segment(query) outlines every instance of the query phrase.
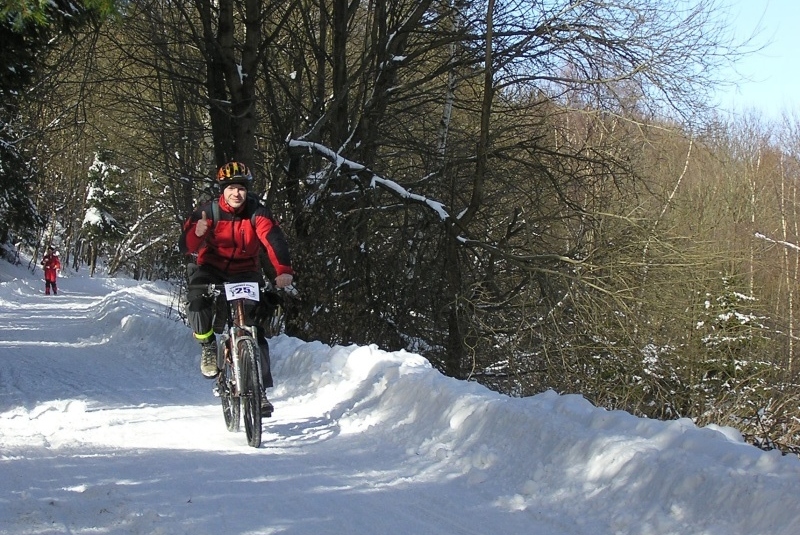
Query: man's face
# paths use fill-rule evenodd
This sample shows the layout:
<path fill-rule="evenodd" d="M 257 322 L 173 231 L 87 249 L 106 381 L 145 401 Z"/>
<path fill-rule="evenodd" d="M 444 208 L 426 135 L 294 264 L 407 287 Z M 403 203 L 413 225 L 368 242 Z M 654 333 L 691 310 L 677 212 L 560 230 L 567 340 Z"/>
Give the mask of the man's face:
<path fill-rule="evenodd" d="M 247 189 L 243 186 L 238 184 L 234 184 L 226 187 L 223 192 L 224 198 L 227 204 L 236 210 L 245 203 L 247 193 Z"/>

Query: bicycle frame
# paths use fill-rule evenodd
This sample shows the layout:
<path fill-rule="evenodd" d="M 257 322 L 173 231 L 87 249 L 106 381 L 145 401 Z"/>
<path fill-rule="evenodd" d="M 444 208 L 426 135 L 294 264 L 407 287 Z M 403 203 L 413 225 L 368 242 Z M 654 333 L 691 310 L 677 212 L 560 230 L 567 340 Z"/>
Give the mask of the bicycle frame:
<path fill-rule="evenodd" d="M 239 283 L 210 283 L 206 294 L 220 300 L 223 294 L 227 302 L 225 324 L 218 340 L 218 349 L 217 364 L 221 371 L 217 379 L 217 391 L 222 400 L 224 418 L 229 431 L 238 431 L 242 404 L 244 405 L 245 421 L 248 443 L 254 447 L 260 446 L 262 417 L 260 403 L 261 394 L 263 387 L 261 381 L 262 374 L 260 352 L 258 345 L 256 327 L 247 324 L 245 309 L 245 300 L 259 301 L 259 284 L 250 282 Z M 245 355 L 240 354 L 241 350 L 246 350 Z"/>
<path fill-rule="evenodd" d="M 256 347 L 258 346 L 256 328 L 247 324 L 244 303 L 248 299 L 258 302 L 258 293 L 259 289 L 257 283 L 222 283 L 228 302 L 228 317 L 226 323 L 226 327 L 220 337 L 219 346 L 227 350 L 225 357 L 230 359 L 235 371 L 236 385 L 244 385 L 241 369 L 241 360 L 238 353 L 240 345 L 243 340 L 252 340 Z M 260 359 L 256 359 L 260 378 Z M 222 294 L 221 290 L 217 289 L 218 285 L 213 285 L 217 293 Z M 235 396 L 240 396 L 242 392 L 235 392 Z"/>

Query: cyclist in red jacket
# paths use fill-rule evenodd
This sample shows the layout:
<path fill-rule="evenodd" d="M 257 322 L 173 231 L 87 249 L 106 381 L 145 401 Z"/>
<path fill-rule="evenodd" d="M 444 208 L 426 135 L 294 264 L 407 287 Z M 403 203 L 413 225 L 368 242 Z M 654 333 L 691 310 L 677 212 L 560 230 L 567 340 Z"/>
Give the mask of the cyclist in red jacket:
<path fill-rule="evenodd" d="M 247 195 L 253 183 L 252 173 L 244 163 L 232 161 L 219 168 L 215 178 L 220 190 L 219 197 L 199 206 L 185 222 L 178 246 L 184 254 L 197 254 L 197 268 L 189 277 L 189 285 L 225 282 L 256 282 L 264 284 L 259 262 L 259 252 L 263 247 L 277 275 L 275 281 L 276 287 L 283 288 L 292 285 L 293 273 L 287 240 L 270 210 L 253 195 Z M 201 344 L 201 373 L 209 379 L 218 375 L 216 341 L 212 323 L 214 300 L 204 295 L 205 291 L 190 288 L 187 294 L 188 305 L 187 316 L 195 337 Z M 259 326 L 258 340 L 261 351 L 264 387 L 273 387 L 273 381 L 270 369 L 268 344 L 263 331 Z M 262 409 L 269 415 L 274 408 L 262 392 Z M 255 307 L 250 307 L 248 313 L 252 319 Z M 213 220 L 216 213 L 220 221 Z M 218 203 L 217 210 L 212 203 Z"/>
<path fill-rule="evenodd" d="M 50 295 L 51 286 L 52 288 L 53 295 L 57 295 L 57 275 L 61 267 L 60 261 L 58 255 L 53 246 L 49 246 L 47 252 L 43 257 L 41 264 L 43 266 L 45 282 L 45 294 Z"/>

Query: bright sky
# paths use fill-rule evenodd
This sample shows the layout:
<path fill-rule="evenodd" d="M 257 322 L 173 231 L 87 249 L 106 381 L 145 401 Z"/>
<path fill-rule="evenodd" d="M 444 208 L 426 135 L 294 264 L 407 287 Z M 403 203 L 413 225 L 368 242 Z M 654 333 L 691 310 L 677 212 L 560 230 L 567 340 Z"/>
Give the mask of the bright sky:
<path fill-rule="evenodd" d="M 742 82 L 736 87 L 731 88 L 720 96 L 722 108 L 740 111 L 754 109 L 763 111 L 769 119 L 779 119 L 784 112 L 800 111 L 800 0 L 726 0 L 731 7 L 730 16 L 737 39 L 744 39 L 756 32 L 756 43 L 770 43 L 739 64 L 738 69 L 741 75 L 751 80 Z"/>

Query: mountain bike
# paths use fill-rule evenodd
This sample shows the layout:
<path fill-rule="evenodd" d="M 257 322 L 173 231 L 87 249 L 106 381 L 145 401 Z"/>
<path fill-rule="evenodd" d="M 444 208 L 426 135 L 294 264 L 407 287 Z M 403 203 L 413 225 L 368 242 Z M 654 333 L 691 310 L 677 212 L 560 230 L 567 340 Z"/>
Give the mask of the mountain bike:
<path fill-rule="evenodd" d="M 275 292 L 276 287 L 270 283 L 262 286 L 253 282 L 199 284 L 207 290 L 206 295 L 215 298 L 216 306 L 214 329 L 219 335 L 217 339 L 217 366 L 219 371 L 214 393 L 220 397 L 226 426 L 229 431 L 236 432 L 240 430 L 240 421 L 243 417 L 248 444 L 256 449 L 261 445 L 262 418 L 271 416 L 271 412 L 262 414 L 261 397 L 264 388 L 262 384 L 262 369 L 256 327 L 248 323 L 245 312 L 245 301 L 250 300 L 258 302 L 262 292 Z M 270 320 L 266 335 L 273 335 L 282 323 L 276 312 Z"/>

